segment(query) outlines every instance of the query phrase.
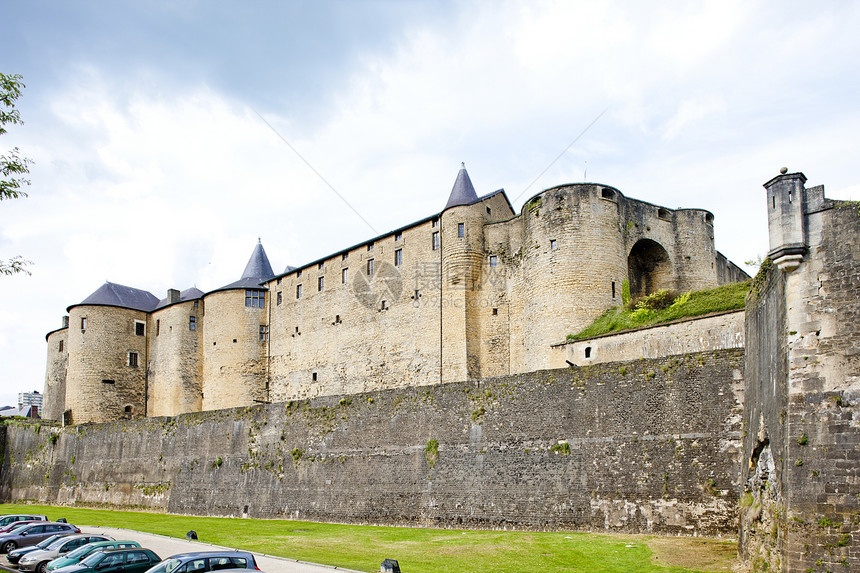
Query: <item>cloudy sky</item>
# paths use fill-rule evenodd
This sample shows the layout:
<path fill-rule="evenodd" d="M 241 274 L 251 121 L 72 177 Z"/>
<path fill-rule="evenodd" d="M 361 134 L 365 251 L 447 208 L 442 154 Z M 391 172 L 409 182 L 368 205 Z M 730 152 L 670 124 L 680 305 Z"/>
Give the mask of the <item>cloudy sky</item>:
<path fill-rule="evenodd" d="M 18 392 L 44 388 L 45 334 L 59 326 L 66 307 L 82 300 L 107 280 L 151 291 L 162 299 L 170 287 L 210 290 L 238 279 L 259 236 L 276 270 L 304 263 L 441 210 L 463 160 L 480 195 L 504 187 L 517 210 L 533 194 L 552 185 L 587 180 L 615 186 L 626 195 L 670 207 L 700 207 L 715 213 L 717 248 L 738 264 L 767 252 L 763 184 L 783 166 L 804 172 L 812 184 L 826 184 L 828 197 L 860 199 L 857 139 L 860 127 L 860 2 L 739 2 L 467 1 L 77 1 L 5 0 L 0 38 L 0 72 L 22 74 L 27 87 L 18 106 L 25 122 L 0 138 L 0 154 L 17 145 L 32 160 L 30 198 L 0 203 L 0 260 L 19 254 L 33 261 L 32 276 L 0 277 L 0 404 L 15 403 Z"/>

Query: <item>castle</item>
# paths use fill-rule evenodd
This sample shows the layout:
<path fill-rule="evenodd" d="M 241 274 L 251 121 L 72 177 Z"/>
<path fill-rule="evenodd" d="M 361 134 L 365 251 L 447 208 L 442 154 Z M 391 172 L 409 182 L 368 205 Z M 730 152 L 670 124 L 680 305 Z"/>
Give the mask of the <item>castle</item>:
<path fill-rule="evenodd" d="M 62 328 L 49 332 L 44 416 L 70 424 L 177 414 L 388 388 L 420 386 L 536 371 L 552 366 L 551 347 L 583 328 L 607 309 L 620 304 L 624 287 L 634 298 L 664 288 L 684 292 L 750 278 L 714 249 L 713 214 L 701 209 L 670 209 L 629 198 L 610 186 L 588 183 L 562 185 L 539 192 L 516 213 L 503 189 L 479 197 L 463 166 L 442 212 L 299 267 L 275 274 L 261 244 L 256 245 L 240 280 L 206 293 L 194 288 L 169 291 L 163 300 L 143 290 L 107 282 L 86 299 L 69 307 Z"/>
<path fill-rule="evenodd" d="M 783 171 L 765 184 L 770 248 L 742 310 L 576 341 L 563 340 L 606 307 L 618 304 L 625 281 L 635 296 L 664 286 L 686 291 L 744 277 L 713 249 L 712 218 L 703 210 L 671 210 L 623 197 L 615 188 L 592 184 L 565 185 L 540 192 L 516 216 L 502 191 L 478 198 L 462 169 L 447 207 L 439 214 L 304 266 L 274 276 L 258 244 L 241 280 L 211 292 L 171 291 L 165 301 L 143 291 L 107 284 L 70 310 L 64 328 L 50 333 L 45 408 L 72 425 L 15 423 L 0 426 L 0 499 L 145 508 L 172 513 L 481 529 L 579 530 L 737 537 L 744 570 L 795 572 L 857 570 L 860 565 L 860 219 L 857 203 L 826 199 L 823 186 L 807 187 L 805 175 Z"/>

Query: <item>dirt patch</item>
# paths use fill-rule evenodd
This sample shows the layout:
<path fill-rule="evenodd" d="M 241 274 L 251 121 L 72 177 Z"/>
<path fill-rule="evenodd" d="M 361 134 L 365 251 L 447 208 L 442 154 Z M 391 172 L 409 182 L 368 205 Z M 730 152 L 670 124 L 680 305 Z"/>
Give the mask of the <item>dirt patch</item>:
<path fill-rule="evenodd" d="M 732 571 L 734 566 L 738 563 L 737 552 L 737 542 L 712 539 L 673 537 L 649 537 L 644 541 L 653 552 L 652 562 L 665 566 L 676 566 L 710 572 Z"/>

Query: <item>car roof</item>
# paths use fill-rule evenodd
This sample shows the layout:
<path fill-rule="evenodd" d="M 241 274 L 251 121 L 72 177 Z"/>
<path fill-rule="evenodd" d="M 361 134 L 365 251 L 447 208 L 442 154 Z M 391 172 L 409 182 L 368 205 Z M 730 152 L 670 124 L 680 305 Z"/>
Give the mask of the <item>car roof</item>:
<path fill-rule="evenodd" d="M 250 552 L 241 550 L 227 550 L 215 551 L 209 550 L 211 551 L 205 551 L 189 552 L 172 555 L 167 559 L 179 559 L 203 557 L 232 556 L 240 556 L 250 555 Z"/>

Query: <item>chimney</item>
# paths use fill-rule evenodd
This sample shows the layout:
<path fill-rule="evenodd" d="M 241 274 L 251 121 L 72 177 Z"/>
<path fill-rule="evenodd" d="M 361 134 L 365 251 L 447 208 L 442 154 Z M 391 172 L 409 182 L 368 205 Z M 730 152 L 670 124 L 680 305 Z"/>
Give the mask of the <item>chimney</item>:
<path fill-rule="evenodd" d="M 68 328 L 69 324 L 69 316 L 67 315 L 62 317 L 62 328 Z"/>
<path fill-rule="evenodd" d="M 167 298 L 167 303 L 172 304 L 180 301 L 180 291 L 176 289 L 168 289 Z"/>

